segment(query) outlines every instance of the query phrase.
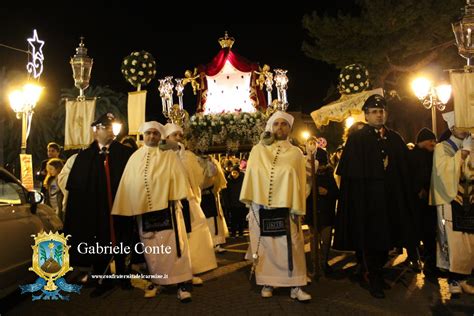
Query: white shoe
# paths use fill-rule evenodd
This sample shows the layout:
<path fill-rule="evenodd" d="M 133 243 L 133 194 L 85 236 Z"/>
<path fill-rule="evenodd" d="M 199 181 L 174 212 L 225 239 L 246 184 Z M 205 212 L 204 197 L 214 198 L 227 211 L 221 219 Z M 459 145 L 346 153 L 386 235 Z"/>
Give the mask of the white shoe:
<path fill-rule="evenodd" d="M 180 301 L 184 303 L 186 302 L 190 302 L 191 300 L 191 293 L 185 289 L 179 288 L 177 293 L 177 297 Z"/>
<path fill-rule="evenodd" d="M 148 286 L 144 291 L 145 292 L 144 295 L 145 298 L 152 298 L 156 296 L 157 295 L 158 287 L 157 285 L 152 284 Z"/>
<path fill-rule="evenodd" d="M 474 295 L 474 286 L 468 284 L 466 280 L 462 280 L 464 281 L 460 281 L 459 284 L 463 292 L 469 294 Z"/>
<path fill-rule="evenodd" d="M 299 287 L 292 287 L 290 293 L 290 297 L 293 299 L 295 299 L 301 302 L 308 301 L 312 299 L 311 295 L 305 292 Z"/>
<path fill-rule="evenodd" d="M 462 289 L 461 286 L 458 281 L 452 281 L 450 282 L 449 283 L 449 292 L 452 294 L 460 294 L 462 293 Z"/>
<path fill-rule="evenodd" d="M 215 248 L 215 252 L 218 253 L 222 253 L 227 251 L 227 250 L 223 248 L 219 245 L 218 244 Z"/>
<path fill-rule="evenodd" d="M 199 277 L 197 277 L 193 276 L 192 279 L 192 284 L 196 286 L 204 285 L 203 284 L 203 280 Z"/>
<path fill-rule="evenodd" d="M 266 285 L 262 287 L 261 294 L 262 298 L 268 298 L 272 297 L 273 293 L 273 287 L 271 286 L 266 286 Z"/>

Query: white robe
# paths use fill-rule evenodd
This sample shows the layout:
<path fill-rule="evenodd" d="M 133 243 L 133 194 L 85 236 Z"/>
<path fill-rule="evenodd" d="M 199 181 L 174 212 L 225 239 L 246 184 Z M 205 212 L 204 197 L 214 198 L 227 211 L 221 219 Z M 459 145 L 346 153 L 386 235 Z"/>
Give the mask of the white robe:
<path fill-rule="evenodd" d="M 179 232 L 179 244 L 181 251 L 181 257 L 177 257 L 177 248 L 175 236 L 175 231 L 171 229 L 158 232 L 142 232 L 141 216 L 138 216 L 140 240 L 147 246 L 171 246 L 171 254 L 144 254 L 150 275 L 161 275 L 163 278 L 151 278 L 150 281 L 160 285 L 174 284 L 191 280 L 192 276 L 190 253 L 183 216 L 180 205 L 177 201 L 192 196 L 188 180 L 181 162 L 173 151 L 162 151 L 155 147 L 143 146 L 131 156 L 126 166 L 119 185 L 112 210 L 112 215 L 133 216 L 167 208 L 169 203 L 175 203 L 176 209 L 176 222 L 173 226 Z"/>
<path fill-rule="evenodd" d="M 195 155 L 191 151 L 180 150 L 178 154 L 185 168 L 191 188 L 194 194 L 193 198 L 188 199 L 191 221 L 191 231 L 188 235 L 191 259 L 192 269 L 193 274 L 198 274 L 217 268 L 217 263 L 214 250 L 213 240 L 208 226 L 206 218 L 200 206 L 201 196 L 201 191 L 199 186 L 202 182 L 204 177 L 203 170 L 199 164 Z"/>
<path fill-rule="evenodd" d="M 434 154 L 432 176 L 430 194 L 430 205 L 436 205 L 437 209 L 438 224 L 437 231 L 438 235 L 437 242 L 437 266 L 455 273 L 470 275 L 474 267 L 474 234 L 461 232 L 453 230 L 451 202 L 455 199 L 458 191 L 458 186 L 461 176 L 462 165 L 461 150 L 455 151 L 446 141 L 436 145 Z M 451 139 L 460 147 L 462 141 L 455 139 L 452 135 Z M 466 162 L 471 158 L 467 157 Z"/>
<path fill-rule="evenodd" d="M 255 267 L 256 283 L 262 285 L 288 287 L 303 286 L 307 284 L 307 277 L 306 262 L 304 250 L 304 241 L 300 215 L 305 214 L 306 184 L 305 158 L 299 149 L 286 141 L 280 141 L 268 146 L 260 144 L 252 149 L 249 158 L 240 198 L 250 209 L 248 216 L 250 235 L 250 250 L 252 257 L 256 252 L 258 256 Z M 293 271 L 289 271 L 288 262 L 287 236 L 269 237 L 260 237 L 259 216 L 259 210 L 262 207 L 269 209 L 276 207 L 286 207 L 290 209 L 291 216 L 290 220 L 293 263 Z M 263 200 L 266 204 L 262 205 Z"/>

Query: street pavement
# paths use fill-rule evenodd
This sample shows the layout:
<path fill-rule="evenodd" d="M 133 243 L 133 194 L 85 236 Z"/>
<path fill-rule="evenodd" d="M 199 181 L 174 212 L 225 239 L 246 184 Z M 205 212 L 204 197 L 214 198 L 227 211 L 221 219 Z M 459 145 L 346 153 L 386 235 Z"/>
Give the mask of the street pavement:
<path fill-rule="evenodd" d="M 386 291 L 386 299 L 375 299 L 352 278 L 355 257 L 352 253 L 332 252 L 330 262 L 337 271 L 329 277 L 320 277 L 304 289 L 314 297 L 310 303 L 300 303 L 290 299 L 288 287 L 275 289 L 273 298 L 262 299 L 260 295 L 261 286 L 255 286 L 255 279 L 249 281 L 250 263 L 243 259 L 248 244 L 247 237 L 229 238 L 225 248 L 229 251 L 217 255 L 219 268 L 201 275 L 205 285 L 192 289 L 192 303 L 180 303 L 176 297 L 176 288 L 171 286 L 162 288 L 155 298 L 143 298 L 144 281 L 134 283 L 137 287 L 128 291 L 117 287 L 98 298 L 90 298 L 91 287 L 82 289 L 80 294 L 70 294 L 70 301 L 31 301 L 31 294 L 13 295 L 3 302 L 3 309 L 7 308 L 5 315 L 140 315 L 154 314 L 175 315 L 382 315 L 474 315 L 474 297 L 464 294 L 457 298 L 452 298 L 448 291 L 446 279 L 440 278 L 428 281 L 422 273 L 415 274 L 401 263 L 406 257 L 402 255 L 394 258 L 386 270 L 385 280 L 393 287 Z"/>

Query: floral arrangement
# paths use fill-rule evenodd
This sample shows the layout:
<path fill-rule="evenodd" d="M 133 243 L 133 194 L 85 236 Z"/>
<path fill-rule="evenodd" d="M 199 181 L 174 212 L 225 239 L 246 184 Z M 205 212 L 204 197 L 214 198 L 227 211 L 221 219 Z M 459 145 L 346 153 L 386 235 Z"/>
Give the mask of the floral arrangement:
<path fill-rule="evenodd" d="M 155 60 L 151 54 L 145 51 L 136 52 L 132 52 L 132 53 L 123 59 L 121 67 L 121 71 L 127 81 L 135 87 L 147 85 L 155 76 L 156 72 L 156 64 Z"/>
<path fill-rule="evenodd" d="M 343 68 L 339 76 L 339 89 L 341 94 L 352 94 L 361 92 L 369 88 L 369 74 L 365 66 L 358 64 L 352 64 Z"/>
<path fill-rule="evenodd" d="M 267 118 L 266 114 L 257 111 L 252 113 L 240 112 L 201 115 L 203 114 L 198 114 L 191 116 L 185 128 L 185 133 L 187 136 L 187 142 L 192 147 L 201 151 L 206 151 L 211 146 L 226 145 L 228 150 L 232 151 L 236 151 L 241 143 L 250 143 L 255 144 L 259 141 L 261 133 L 264 131 Z"/>

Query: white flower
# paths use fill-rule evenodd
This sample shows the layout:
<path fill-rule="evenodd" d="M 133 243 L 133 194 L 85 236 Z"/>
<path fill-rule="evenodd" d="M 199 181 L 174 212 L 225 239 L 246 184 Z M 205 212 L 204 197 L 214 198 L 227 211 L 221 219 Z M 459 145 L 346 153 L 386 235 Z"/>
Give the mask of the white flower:
<path fill-rule="evenodd" d="M 363 84 L 365 83 L 361 82 L 358 84 L 362 87 L 365 85 Z"/>
<path fill-rule="evenodd" d="M 135 52 L 133 53 L 132 54 L 132 55 L 137 56 L 141 55 L 140 54 L 139 52 Z"/>
<path fill-rule="evenodd" d="M 133 59 L 135 60 L 132 60 L 131 64 L 134 65 L 138 64 L 137 63 L 137 60 Z"/>
<path fill-rule="evenodd" d="M 343 78 L 343 74 L 340 74 L 339 77 L 342 78 Z"/>
<path fill-rule="evenodd" d="M 156 70 L 153 70 L 153 74 L 156 74 Z"/>
<path fill-rule="evenodd" d="M 148 54 L 144 54 L 143 58 L 144 56 L 144 59 L 148 59 L 149 57 L 149 55 Z"/>
<path fill-rule="evenodd" d="M 354 87 L 354 85 L 355 84 L 351 83 L 350 82 L 349 87 Z"/>
<path fill-rule="evenodd" d="M 147 68 L 147 65 L 144 63 L 142 63 L 142 68 Z"/>
<path fill-rule="evenodd" d="M 345 89 L 345 90 L 346 93 L 350 93 L 351 92 L 350 89 Z"/>
<path fill-rule="evenodd" d="M 341 82 L 345 82 L 345 79 L 341 79 Z"/>
<path fill-rule="evenodd" d="M 198 124 L 196 122 L 192 122 L 192 125 L 195 126 Z"/>
<path fill-rule="evenodd" d="M 151 67 L 149 68 L 153 67 L 153 64 L 152 63 L 148 63 L 148 67 Z"/>
<path fill-rule="evenodd" d="M 356 76 L 357 79 L 360 79 L 361 77 L 360 73 L 359 75 L 358 73 Z"/>
<path fill-rule="evenodd" d="M 132 74 L 135 73 L 136 70 L 133 68 L 131 68 L 130 71 Z"/>
<path fill-rule="evenodd" d="M 354 89 L 356 91 L 360 90 L 359 89 L 359 87 L 358 86 L 354 86 L 353 90 Z"/>
<path fill-rule="evenodd" d="M 346 74 L 345 79 L 349 80 L 347 79 L 350 79 L 350 75 L 347 75 Z"/>
<path fill-rule="evenodd" d="M 144 74 L 144 72 L 143 71 L 140 71 L 139 70 L 138 75 L 143 76 Z"/>
<path fill-rule="evenodd" d="M 149 70 L 151 71 L 148 71 L 148 74 L 151 75 L 153 74 L 153 71 Z"/>
<path fill-rule="evenodd" d="M 211 126 L 215 126 L 215 122 L 213 120 L 211 123 Z"/>
<path fill-rule="evenodd" d="M 141 82 L 145 82 L 146 80 L 146 78 L 142 78 L 141 81 Z"/>
<path fill-rule="evenodd" d="M 134 82 L 135 80 L 136 82 L 137 78 L 136 76 L 132 76 L 131 78 Z"/>
<path fill-rule="evenodd" d="M 128 59 L 125 59 L 123 62 L 124 65 L 127 65 L 128 63 Z"/>
<path fill-rule="evenodd" d="M 124 70 L 124 74 L 127 75 L 128 75 L 128 71 L 126 70 Z"/>

